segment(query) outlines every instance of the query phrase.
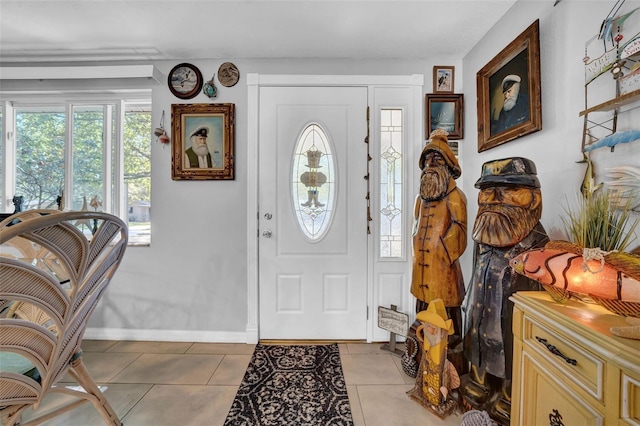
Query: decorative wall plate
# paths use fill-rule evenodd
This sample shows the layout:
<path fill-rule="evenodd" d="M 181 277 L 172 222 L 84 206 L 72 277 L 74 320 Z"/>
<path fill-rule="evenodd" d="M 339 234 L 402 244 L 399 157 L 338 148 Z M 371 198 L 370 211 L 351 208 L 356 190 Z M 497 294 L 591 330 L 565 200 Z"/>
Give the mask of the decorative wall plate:
<path fill-rule="evenodd" d="M 219 67 L 218 72 L 218 78 L 221 84 L 226 87 L 232 87 L 238 82 L 239 78 L 239 70 L 234 64 L 229 62 L 225 62 Z"/>
<path fill-rule="evenodd" d="M 203 82 L 203 78 L 199 69 L 194 65 L 186 63 L 182 63 L 175 66 L 170 72 L 168 76 L 168 82 L 169 90 L 177 97 L 181 99 L 190 99 L 195 97 L 199 93 L 202 88 Z"/>

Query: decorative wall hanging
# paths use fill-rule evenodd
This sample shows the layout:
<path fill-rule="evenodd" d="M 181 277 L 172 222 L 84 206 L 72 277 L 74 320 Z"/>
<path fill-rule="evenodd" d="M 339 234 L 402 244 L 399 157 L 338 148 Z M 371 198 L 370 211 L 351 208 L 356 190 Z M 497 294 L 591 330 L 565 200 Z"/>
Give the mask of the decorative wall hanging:
<path fill-rule="evenodd" d="M 452 66 L 433 66 L 433 93 L 454 93 L 454 74 L 455 68 Z"/>
<path fill-rule="evenodd" d="M 235 105 L 231 103 L 224 104 L 172 104 L 172 180 L 234 180 L 234 141 Z"/>
<path fill-rule="evenodd" d="M 585 41 L 583 61 L 585 77 L 584 108 L 578 115 L 583 118 L 582 153 L 601 147 L 610 147 L 612 152 L 617 144 L 631 142 L 640 139 L 640 130 L 626 129 L 619 132 L 618 122 L 619 115 L 633 108 L 622 108 L 626 105 L 636 103 L 640 96 L 640 31 L 638 15 L 633 16 L 640 8 L 635 8 L 628 12 L 619 14 L 625 0 L 617 0 L 600 26 L 599 33 Z M 610 98 L 601 96 L 607 86 L 610 91 Z M 610 84 L 610 80 L 614 80 L 614 84 Z"/>
<path fill-rule="evenodd" d="M 161 119 L 160 124 L 160 126 L 154 129 L 154 133 L 157 138 L 156 141 L 162 142 L 163 146 L 169 143 L 170 142 L 169 138 L 166 133 L 164 126 L 165 116 L 165 111 L 163 110 Z"/>
<path fill-rule="evenodd" d="M 439 128 L 448 132 L 448 140 L 463 139 L 463 94 L 426 94 L 426 110 L 425 124 L 426 134 L 425 139 L 429 139 L 432 131 Z"/>
<path fill-rule="evenodd" d="M 203 93 L 211 99 L 216 97 L 217 95 L 217 88 L 215 87 L 214 80 L 215 74 L 214 74 L 211 79 L 204 84 L 203 89 Z"/>
<path fill-rule="evenodd" d="M 190 99 L 195 97 L 199 93 L 202 88 L 203 82 L 203 78 L 199 69 L 194 65 L 186 63 L 182 63 L 177 65 L 169 72 L 168 81 L 169 90 L 177 97 L 181 99 Z"/>
<path fill-rule="evenodd" d="M 478 153 L 542 129 L 542 116 L 541 112 L 539 20 L 537 20 L 515 39 L 477 73 L 478 113 Z"/>
<path fill-rule="evenodd" d="M 226 87 L 231 87 L 235 85 L 239 80 L 239 70 L 234 64 L 229 62 L 226 62 L 219 66 L 218 73 L 218 78 L 221 84 Z"/>

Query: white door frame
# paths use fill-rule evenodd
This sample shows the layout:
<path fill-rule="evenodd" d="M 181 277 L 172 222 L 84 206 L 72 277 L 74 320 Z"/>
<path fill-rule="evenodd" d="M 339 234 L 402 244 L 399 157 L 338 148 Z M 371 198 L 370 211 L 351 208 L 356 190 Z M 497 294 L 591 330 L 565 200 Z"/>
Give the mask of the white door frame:
<path fill-rule="evenodd" d="M 383 75 L 268 75 L 249 72 L 247 76 L 248 96 L 247 162 L 247 291 L 247 314 L 246 337 L 247 343 L 257 343 L 259 338 L 259 302 L 258 287 L 259 283 L 258 254 L 259 241 L 258 236 L 258 175 L 259 160 L 258 156 L 259 132 L 259 87 L 314 86 L 353 86 L 368 87 L 369 95 L 369 104 L 372 105 L 373 91 L 375 87 L 411 87 L 413 116 L 411 120 L 410 138 L 420 137 L 419 142 L 411 145 L 407 164 L 413 164 L 413 152 L 423 147 L 422 104 L 423 74 L 387 76 Z M 373 335 L 373 320 L 376 316 L 371 314 L 373 308 L 373 280 L 369 279 L 367 285 L 368 304 L 370 313 L 367 322 L 367 341 L 371 343 Z M 413 195 L 413 179 L 407 179 L 409 193 Z M 372 274 L 373 262 L 369 262 L 368 277 Z M 369 243 L 369 259 L 372 255 L 373 245 Z M 411 239 L 407 235 L 408 247 Z M 408 293 L 407 300 L 412 296 Z M 371 134 L 375 133 L 372 127 Z"/>

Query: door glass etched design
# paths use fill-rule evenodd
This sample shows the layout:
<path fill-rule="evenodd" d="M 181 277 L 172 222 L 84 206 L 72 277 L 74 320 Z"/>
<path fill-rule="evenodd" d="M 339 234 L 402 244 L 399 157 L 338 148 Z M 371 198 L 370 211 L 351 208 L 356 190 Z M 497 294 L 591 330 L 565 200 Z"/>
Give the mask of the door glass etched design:
<path fill-rule="evenodd" d="M 403 175 L 403 109 L 380 109 L 380 116 L 380 217 L 379 254 L 380 258 L 403 258 L 403 217 L 402 213 Z"/>
<path fill-rule="evenodd" d="M 294 151 L 292 175 L 292 204 L 299 227 L 303 234 L 311 241 L 319 241 L 326 233 L 330 225 L 334 210 L 335 176 L 334 155 L 326 132 L 317 124 L 313 123 L 308 125 L 300 135 Z"/>

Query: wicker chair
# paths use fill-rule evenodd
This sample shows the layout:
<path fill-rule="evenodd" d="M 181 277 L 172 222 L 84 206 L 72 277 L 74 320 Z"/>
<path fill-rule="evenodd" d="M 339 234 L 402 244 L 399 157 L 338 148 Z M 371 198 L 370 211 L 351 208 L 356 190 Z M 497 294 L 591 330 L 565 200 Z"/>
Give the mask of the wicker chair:
<path fill-rule="evenodd" d="M 80 345 L 88 320 L 120 263 L 127 245 L 128 235 L 126 225 L 118 218 L 109 214 L 97 212 L 60 212 L 56 210 L 35 210 L 18 213 L 0 222 L 0 357 L 0 417 L 4 426 L 20 425 L 23 411 L 30 407 L 36 409 L 48 394 L 56 392 L 75 397 L 73 402 L 25 423 L 35 425 L 87 402 L 92 403 L 108 425 L 121 425 L 120 420 L 88 372 L 83 362 Z M 56 385 L 68 373 L 83 389 Z M 93 235 L 91 231 L 95 223 L 99 226 Z"/>

